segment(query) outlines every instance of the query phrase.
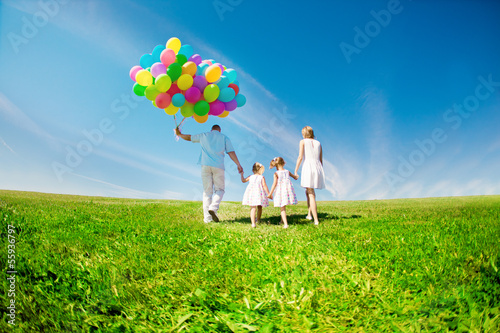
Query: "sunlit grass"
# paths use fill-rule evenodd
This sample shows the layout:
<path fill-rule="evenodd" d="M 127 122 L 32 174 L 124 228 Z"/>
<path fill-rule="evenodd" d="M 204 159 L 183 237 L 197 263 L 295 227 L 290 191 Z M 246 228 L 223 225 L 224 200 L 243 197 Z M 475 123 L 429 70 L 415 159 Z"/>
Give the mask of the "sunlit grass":
<path fill-rule="evenodd" d="M 462 331 L 497 332 L 500 325 L 500 275 L 499 271 L 500 196 L 492 196 L 318 203 L 321 223 L 317 228 L 304 218 L 306 210 L 304 202 L 288 209 L 290 229 L 283 229 L 279 224 L 279 211 L 271 207 L 264 209 L 262 223 L 255 229 L 251 229 L 248 208 L 238 203 L 224 202 L 219 213 L 223 223 L 202 224 L 201 202 L 119 199 L 54 195 L 23 192 L 0 191 L 0 210 L 2 249 L 7 247 L 7 224 L 16 226 L 17 311 L 16 330 L 20 332 L 35 331 L 199 332 L 354 331 Z M 1 331 L 9 330 L 7 313 L 3 305 Z M 2 292 L 2 304 L 8 304 L 10 298 Z M 7 266 L 5 253 L 0 259 L 3 268 Z M 4 291 L 8 288 L 4 278 Z"/>

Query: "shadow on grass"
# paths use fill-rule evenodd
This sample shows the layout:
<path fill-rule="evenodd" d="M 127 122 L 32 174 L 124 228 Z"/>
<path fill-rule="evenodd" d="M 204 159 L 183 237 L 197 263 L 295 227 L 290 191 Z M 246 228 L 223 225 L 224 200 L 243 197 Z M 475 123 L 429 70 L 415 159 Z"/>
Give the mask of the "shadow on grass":
<path fill-rule="evenodd" d="M 325 222 L 334 220 L 347 219 L 354 219 L 361 218 L 361 215 L 357 215 L 343 216 L 325 213 L 318 213 L 318 218 L 320 222 Z M 305 225 L 310 224 L 313 222 L 306 219 L 304 214 L 291 214 L 287 216 L 287 220 L 290 225 Z M 260 224 L 275 225 L 281 224 L 281 217 L 279 213 L 273 216 L 262 217 Z M 231 220 L 223 221 L 230 223 L 234 222 L 239 223 L 244 223 L 251 224 L 250 216 L 246 217 L 242 217 Z"/>

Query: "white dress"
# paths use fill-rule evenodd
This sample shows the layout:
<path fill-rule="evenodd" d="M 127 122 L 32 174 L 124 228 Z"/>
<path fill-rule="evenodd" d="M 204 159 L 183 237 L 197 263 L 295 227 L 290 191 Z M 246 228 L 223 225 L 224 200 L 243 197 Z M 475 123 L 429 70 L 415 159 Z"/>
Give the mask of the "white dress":
<path fill-rule="evenodd" d="M 263 176 L 261 175 L 255 174 L 250 176 L 249 180 L 249 184 L 248 184 L 243 197 L 242 204 L 250 206 L 261 206 L 266 207 L 269 205 L 267 196 L 264 190 L 262 183 Z"/>
<path fill-rule="evenodd" d="M 275 172 L 278 178 L 273 198 L 274 202 L 274 207 L 282 207 L 288 205 L 293 205 L 297 204 L 297 198 L 291 181 L 289 176 L 290 172 L 287 170 L 279 170 Z"/>
<path fill-rule="evenodd" d="M 301 186 L 305 188 L 310 188 L 321 189 L 325 188 L 325 177 L 323 167 L 320 161 L 320 156 L 321 146 L 320 142 L 314 139 L 304 139 L 304 161 L 301 174 Z"/>

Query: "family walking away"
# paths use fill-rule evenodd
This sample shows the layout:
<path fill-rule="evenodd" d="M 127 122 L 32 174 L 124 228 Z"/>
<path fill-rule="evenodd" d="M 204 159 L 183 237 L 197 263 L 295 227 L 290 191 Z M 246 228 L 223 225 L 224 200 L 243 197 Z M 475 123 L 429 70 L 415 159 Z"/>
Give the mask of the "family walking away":
<path fill-rule="evenodd" d="M 207 223 L 212 221 L 219 222 L 218 210 L 224 194 L 225 185 L 224 170 L 224 158 L 226 153 L 236 165 L 241 176 L 241 181 L 248 184 L 243 196 L 242 204 L 250 207 L 250 218 L 253 229 L 260 222 L 263 207 L 269 206 L 269 199 L 274 200 L 274 207 L 280 207 L 281 220 L 284 228 L 288 228 L 286 205 L 297 205 L 297 199 L 291 178 L 295 180 L 299 178 L 298 171 L 302 163 L 301 178 L 301 185 L 305 190 L 307 200 L 308 212 L 305 219 L 314 221 L 315 226 L 319 224 L 317 209 L 315 189 L 325 189 L 325 177 L 323 168 L 322 151 L 321 143 L 315 139 L 313 129 L 307 126 L 302 129 L 303 140 L 299 143 L 299 154 L 294 173 L 284 169 L 286 162 L 282 157 L 275 157 L 270 163 L 270 168 L 276 168 L 271 189 L 269 191 L 264 175 L 265 167 L 260 163 L 256 162 L 252 168 L 253 174 L 245 178 L 243 174 L 243 170 L 229 138 L 221 133 L 220 125 L 213 125 L 211 132 L 194 135 L 182 134 L 178 128 L 174 129 L 177 136 L 187 141 L 200 143 L 201 147 L 200 159 L 203 188 L 203 202 L 204 222 Z"/>

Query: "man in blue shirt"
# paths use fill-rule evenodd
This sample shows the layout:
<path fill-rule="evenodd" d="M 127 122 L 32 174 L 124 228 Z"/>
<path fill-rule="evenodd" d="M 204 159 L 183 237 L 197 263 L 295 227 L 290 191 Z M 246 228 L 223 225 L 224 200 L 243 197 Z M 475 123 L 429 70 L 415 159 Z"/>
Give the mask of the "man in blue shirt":
<path fill-rule="evenodd" d="M 202 133 L 194 135 L 182 134 L 177 127 L 175 131 L 179 137 L 187 141 L 200 143 L 202 150 L 198 164 L 201 164 L 201 170 L 203 186 L 203 200 L 204 222 L 207 223 L 212 221 L 219 222 L 217 213 L 220 203 L 225 192 L 224 163 L 224 157 L 226 152 L 237 166 L 239 173 L 243 173 L 243 169 L 240 164 L 230 140 L 228 137 L 221 133 L 221 129 L 219 125 L 213 125 L 211 132 Z"/>

